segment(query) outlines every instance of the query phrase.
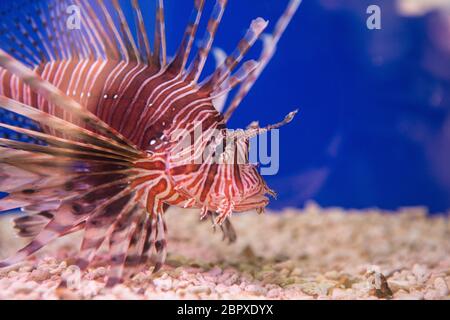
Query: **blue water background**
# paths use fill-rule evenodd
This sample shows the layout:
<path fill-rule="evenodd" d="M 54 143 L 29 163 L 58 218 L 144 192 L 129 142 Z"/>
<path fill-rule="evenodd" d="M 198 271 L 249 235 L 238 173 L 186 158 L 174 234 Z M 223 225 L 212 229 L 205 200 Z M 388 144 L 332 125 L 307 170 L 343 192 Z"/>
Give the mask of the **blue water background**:
<path fill-rule="evenodd" d="M 340 206 L 348 208 L 380 207 L 386 209 L 419 205 L 427 206 L 431 212 L 444 212 L 450 207 L 450 18 L 437 11 L 414 17 L 400 15 L 394 1 L 305 0 L 279 44 L 277 54 L 230 122 L 232 128 L 244 127 L 256 119 L 263 125 L 279 121 L 291 110 L 299 108 L 300 112 L 295 121 L 282 129 L 280 135 L 280 169 L 278 175 L 266 177 L 268 184 L 278 192 L 278 198 L 269 205 L 276 209 L 289 206 L 300 207 L 308 200 L 313 199 L 323 206 Z M 230 0 L 227 11 L 218 32 L 215 45 L 229 52 L 233 49 L 253 18 L 261 16 L 271 21 L 270 31 L 287 4 L 287 0 Z M 192 6 L 192 1 L 166 0 L 166 16 L 169 54 L 173 54 L 179 43 Z M 381 7 L 382 30 L 368 30 L 366 26 L 366 7 L 375 3 Z M 149 16 L 154 12 L 152 1 L 141 1 L 142 10 Z M 258 44 L 250 53 L 250 57 L 257 57 L 262 45 Z M 211 58 L 206 69 L 211 71 L 214 64 Z M 213 1 L 209 1 L 206 10 L 209 14 Z M 146 22 L 149 29 L 153 23 L 153 17 Z M 200 35 L 207 22 L 203 19 Z M 128 8 L 126 14 L 132 14 Z"/>

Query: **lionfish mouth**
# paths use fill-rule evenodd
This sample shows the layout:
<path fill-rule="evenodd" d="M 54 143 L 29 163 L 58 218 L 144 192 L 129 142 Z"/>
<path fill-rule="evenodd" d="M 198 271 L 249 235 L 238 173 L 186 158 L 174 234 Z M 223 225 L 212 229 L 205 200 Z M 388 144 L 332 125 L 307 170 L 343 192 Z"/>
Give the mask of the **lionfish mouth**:
<path fill-rule="evenodd" d="M 259 213 L 263 213 L 270 201 L 268 195 L 275 199 L 276 199 L 276 193 L 272 190 L 266 187 L 265 190 L 260 193 L 250 196 L 246 198 L 240 203 L 235 207 L 236 211 L 236 212 L 240 212 L 252 210 L 256 210 Z"/>
<path fill-rule="evenodd" d="M 103 243 L 109 245 L 107 286 L 113 286 L 122 280 L 125 265 L 135 272 L 143 270 L 154 255 L 154 271 L 161 269 L 167 254 L 166 225 L 163 215 L 170 205 L 181 206 L 187 199 L 174 186 L 173 181 L 186 187 L 187 193 L 194 198 L 203 198 L 213 190 L 220 196 L 214 214 L 206 207 L 204 214 L 217 215 L 227 228 L 229 240 L 235 238 L 228 218 L 232 211 L 261 210 L 269 203 L 266 194 L 274 195 L 254 172 L 243 172 L 234 165 L 223 171 L 208 164 L 169 167 L 167 137 L 176 130 L 192 128 L 192 123 L 200 122 L 209 128 L 222 129 L 255 82 L 274 54 L 278 41 L 298 8 L 301 0 L 291 0 L 272 34 L 262 37 L 264 49 L 259 60 L 242 62 L 247 52 L 260 37 L 268 24 L 261 18 L 255 19 L 233 53 L 220 61 L 212 75 L 199 82 L 228 0 L 217 0 L 198 51 L 193 59 L 189 59 L 206 0 L 196 0 L 179 49 L 171 60 L 167 60 L 163 0 L 156 0 L 156 21 L 154 43 L 151 48 L 138 0 L 130 0 L 137 30 L 132 31 L 119 0 L 102 1 L 82 0 L 48 0 L 45 7 L 41 1 L 30 2 L 26 12 L 21 12 L 9 22 L 15 26 L 3 29 L 0 35 L 0 106 L 10 112 L 13 118 L 28 119 L 34 123 L 26 128 L 0 122 L 0 127 L 14 133 L 0 140 L 0 190 L 9 194 L 0 201 L 0 211 L 20 208 L 25 215 L 15 220 L 15 226 L 21 236 L 32 238 L 31 242 L 11 257 L 0 262 L 0 268 L 18 263 L 59 237 L 78 231 L 84 232 L 80 251 L 74 261 L 84 271 L 98 256 Z M 280 123 L 262 128 L 254 126 L 235 135 L 244 145 L 251 137 L 288 123 L 295 113 L 291 113 Z M 241 199 L 231 200 L 221 195 L 231 187 L 241 190 L 251 190 Z M 234 87 L 239 89 L 222 115 L 227 95 Z M 224 190 L 217 186 L 220 179 L 231 181 Z M 19 135 L 28 138 L 27 143 L 14 140 Z"/>

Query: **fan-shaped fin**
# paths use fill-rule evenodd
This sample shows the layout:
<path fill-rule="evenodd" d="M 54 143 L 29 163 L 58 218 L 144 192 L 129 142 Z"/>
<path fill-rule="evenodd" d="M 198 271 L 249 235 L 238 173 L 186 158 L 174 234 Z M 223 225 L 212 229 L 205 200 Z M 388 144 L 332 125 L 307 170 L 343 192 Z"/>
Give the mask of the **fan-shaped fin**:
<path fill-rule="evenodd" d="M 102 210 L 96 210 L 96 212 L 90 215 L 86 221 L 84 234 L 80 252 L 78 256 L 76 264 L 83 270 L 91 263 L 102 243 L 110 236 L 114 229 L 114 225 L 121 220 L 123 215 L 127 215 L 136 205 L 135 200 L 136 191 L 132 191 L 127 193 L 106 205 Z"/>
<path fill-rule="evenodd" d="M 53 219 L 53 214 L 47 211 L 43 211 L 36 214 L 29 215 L 25 215 L 14 219 L 14 227 L 17 231 L 17 234 L 21 237 L 33 237 L 37 236 L 42 229 L 48 224 L 51 219 Z"/>
<path fill-rule="evenodd" d="M 21 63 L 13 58 L 1 49 L 0 50 L 0 65 L 18 77 L 31 87 L 30 88 L 38 93 L 50 102 L 64 109 L 83 120 L 86 123 L 114 139 L 129 146 L 134 146 L 127 139 L 118 132 L 81 106 L 79 103 L 68 97 L 57 88 L 41 77 L 33 71 L 29 69 Z"/>
<path fill-rule="evenodd" d="M 107 287 L 111 287 L 118 283 L 122 280 L 125 263 L 126 262 L 127 254 L 133 235 L 137 227 L 142 214 L 145 214 L 136 203 L 132 208 L 123 214 L 114 225 L 114 229 L 111 235 L 110 240 L 109 260 L 111 267 L 108 276 L 108 280 L 106 284 Z"/>
<path fill-rule="evenodd" d="M 88 143 L 109 149 L 123 155 L 138 155 L 142 154 L 138 150 L 122 144 L 110 138 L 102 136 L 64 120 L 44 112 L 38 109 L 24 104 L 12 99 L 0 95 L 0 106 L 5 109 L 10 111 L 16 113 L 40 123 L 42 125 L 50 127 L 57 131 L 64 133 L 64 135 L 78 139 L 81 139 Z"/>
<path fill-rule="evenodd" d="M 81 195 L 63 202 L 60 208 L 53 213 L 54 216 L 41 232 L 26 246 L 17 252 L 17 254 L 0 262 L 0 268 L 15 264 L 21 261 L 34 253 L 52 241 L 64 235 L 79 229 L 89 216 L 98 212 L 130 192 L 130 190 L 126 183 L 120 182 L 113 182 L 115 183 L 106 184 L 89 191 Z"/>
<path fill-rule="evenodd" d="M 34 137 L 46 142 L 49 145 L 53 147 L 58 147 L 64 149 L 68 149 L 76 151 L 87 152 L 95 152 L 106 157 L 113 159 L 120 160 L 132 160 L 132 157 L 126 156 L 125 157 L 110 150 L 105 148 L 80 142 L 57 137 L 47 134 L 40 132 L 6 124 L 0 123 L 0 128 L 4 128 L 33 137 Z"/>

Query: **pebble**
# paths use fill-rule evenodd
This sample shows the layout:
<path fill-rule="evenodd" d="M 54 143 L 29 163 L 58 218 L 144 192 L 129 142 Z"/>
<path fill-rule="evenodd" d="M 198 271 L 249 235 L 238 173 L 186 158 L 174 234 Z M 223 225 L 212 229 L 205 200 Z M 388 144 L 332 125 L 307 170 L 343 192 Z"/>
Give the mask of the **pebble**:
<path fill-rule="evenodd" d="M 24 294 L 29 293 L 36 289 L 36 288 L 38 285 L 37 283 L 33 281 L 30 281 L 22 282 L 21 281 L 19 282 L 12 283 L 12 284 L 9 288 L 9 290 L 12 290 L 19 293 Z"/>
<path fill-rule="evenodd" d="M 288 260 L 281 262 L 274 265 L 273 268 L 276 270 L 280 271 L 284 269 L 288 270 L 290 273 L 290 270 L 294 269 L 295 265 L 295 262 L 291 260 Z"/>
<path fill-rule="evenodd" d="M 400 290 L 403 290 L 408 291 L 411 286 L 409 281 L 401 280 L 388 280 L 389 287 L 390 287 L 393 292 L 396 292 Z"/>
<path fill-rule="evenodd" d="M 272 289 L 268 291 L 266 295 L 269 298 L 273 298 L 277 297 L 281 294 L 282 290 L 280 289 Z"/>
<path fill-rule="evenodd" d="M 90 299 L 97 295 L 101 289 L 101 285 L 98 282 L 94 281 L 86 281 L 88 282 L 84 284 L 82 290 L 82 294 L 84 298 Z"/>
<path fill-rule="evenodd" d="M 75 265 L 70 265 L 67 269 L 63 271 L 61 275 L 61 279 L 65 281 L 68 289 L 75 290 L 79 289 L 81 285 L 81 279 L 82 275 L 81 271 L 79 267 Z"/>
<path fill-rule="evenodd" d="M 445 297 L 449 295 L 449 289 L 447 284 L 444 278 L 440 277 L 439 277 L 434 280 L 434 287 L 441 297 Z"/>
<path fill-rule="evenodd" d="M 51 268 L 49 271 L 49 272 L 51 275 L 55 275 L 59 274 L 64 271 L 67 267 L 67 263 L 64 261 L 63 261 L 55 268 Z"/>
<path fill-rule="evenodd" d="M 379 298 L 388 298 L 392 297 L 392 291 L 390 288 L 385 276 L 380 272 L 376 270 L 381 270 L 379 269 L 368 269 L 369 272 L 367 275 L 368 279 L 368 282 L 371 289 L 370 294 L 375 296 Z"/>
<path fill-rule="evenodd" d="M 41 267 L 39 267 L 39 268 L 32 271 L 30 275 L 30 279 L 37 281 L 42 281 L 46 280 L 50 278 L 51 274 L 48 269 Z"/>
<path fill-rule="evenodd" d="M 259 295 L 263 295 L 268 291 L 262 287 L 263 286 L 257 285 L 252 284 L 250 285 L 245 286 L 245 291 Z"/>
<path fill-rule="evenodd" d="M 436 300 L 442 297 L 439 292 L 439 291 L 431 289 L 432 290 L 427 290 L 424 295 L 424 299 L 427 300 Z"/>
<path fill-rule="evenodd" d="M 426 266 L 417 264 L 415 264 L 412 269 L 412 272 L 416 278 L 419 283 L 424 283 L 430 275 Z"/>
<path fill-rule="evenodd" d="M 409 294 L 409 297 L 411 297 L 415 300 L 423 300 L 424 298 L 424 293 L 416 290 L 412 290 Z"/>
<path fill-rule="evenodd" d="M 333 288 L 332 291 L 331 297 L 334 299 L 340 300 L 343 299 L 351 299 L 352 296 L 349 294 L 348 290 L 346 290 L 338 288 Z"/>
<path fill-rule="evenodd" d="M 20 267 L 19 272 L 22 273 L 29 272 L 33 270 L 33 267 L 31 265 L 28 265 Z"/>
<path fill-rule="evenodd" d="M 301 268 L 295 267 L 290 274 L 290 276 L 301 276 L 303 271 Z"/>
<path fill-rule="evenodd" d="M 223 283 L 228 286 L 230 286 L 234 284 L 238 281 L 239 277 L 239 274 L 237 273 L 233 273 L 231 276 L 226 279 Z"/>
<path fill-rule="evenodd" d="M 57 288 L 55 294 L 56 292 L 56 297 L 62 300 L 78 300 L 81 298 L 79 294 L 80 293 L 78 293 L 66 288 Z"/>
<path fill-rule="evenodd" d="M 222 269 L 220 267 L 216 267 L 212 269 L 207 272 L 208 275 L 212 277 L 217 277 L 222 274 Z"/>
<path fill-rule="evenodd" d="M 18 272 L 13 270 L 14 271 L 10 271 L 8 274 L 8 277 L 13 278 L 18 276 L 19 274 Z"/>
<path fill-rule="evenodd" d="M 228 290 L 229 293 L 232 294 L 236 294 L 242 292 L 241 288 L 237 285 L 235 284 L 231 286 L 230 286 Z"/>
<path fill-rule="evenodd" d="M 132 277 L 132 281 L 137 284 L 141 284 L 145 282 L 149 279 L 148 275 L 147 275 L 143 272 L 139 272 Z M 93 277 L 92 275 L 92 279 L 95 279 L 94 275 Z"/>
<path fill-rule="evenodd" d="M 339 280 L 338 279 L 340 276 L 339 272 L 338 272 L 334 270 L 333 271 L 329 271 L 324 274 L 325 277 L 329 279 L 335 280 Z"/>
<path fill-rule="evenodd" d="M 94 279 L 96 279 L 100 277 L 103 277 L 107 275 L 107 269 L 104 267 L 101 267 L 94 269 L 93 272 Z"/>
<path fill-rule="evenodd" d="M 182 281 L 178 281 L 176 284 L 176 287 L 180 288 L 184 288 L 188 287 L 190 283 L 189 282 L 185 280 L 180 280 Z"/>
<path fill-rule="evenodd" d="M 211 288 L 207 286 L 194 286 L 186 288 L 186 291 L 189 293 L 195 294 L 208 293 L 208 294 L 211 293 Z"/>
<path fill-rule="evenodd" d="M 170 290 L 172 287 L 172 279 L 170 278 L 162 278 L 162 277 L 153 280 L 154 285 L 161 290 L 166 291 Z"/>
<path fill-rule="evenodd" d="M 340 209 L 323 209 L 317 206 L 314 214 L 297 215 L 291 212 L 280 219 L 279 215 L 254 216 L 250 214 L 233 216 L 240 242 L 230 245 L 220 242 L 220 237 L 212 238 L 209 225 L 198 223 L 197 218 L 190 220 L 189 215 L 167 215 L 170 234 L 177 235 L 171 241 L 171 251 L 179 255 L 175 267 L 170 263 L 156 274 L 152 274 L 150 268 L 113 289 L 105 288 L 103 276 L 107 274 L 107 268 L 102 267 L 92 268 L 82 273 L 62 260 L 76 255 L 75 245 L 67 242 L 65 248 L 46 258 L 34 258 L 19 265 L 0 270 L 0 299 L 167 299 L 172 298 L 195 299 L 246 299 L 250 298 L 285 299 L 380 299 L 372 289 L 381 290 L 383 286 L 382 274 L 395 299 L 449 299 L 450 264 L 448 236 L 444 233 L 448 230 L 446 219 L 429 219 L 411 220 L 407 208 L 402 215 L 383 215 L 377 210 L 346 212 Z M 71 288 L 64 291 L 54 290 L 62 278 L 72 279 Z M 374 271 L 373 282 L 367 280 L 366 271 Z M 0 237 L 7 240 L 0 221 Z M 6 246 L 8 242 L 0 241 L 0 252 Z M 266 233 L 264 239 L 258 238 L 262 229 Z M 43 253 L 48 254 L 53 247 Z M 378 243 L 381 235 L 383 242 Z M 172 255 L 169 251 L 169 262 Z"/>

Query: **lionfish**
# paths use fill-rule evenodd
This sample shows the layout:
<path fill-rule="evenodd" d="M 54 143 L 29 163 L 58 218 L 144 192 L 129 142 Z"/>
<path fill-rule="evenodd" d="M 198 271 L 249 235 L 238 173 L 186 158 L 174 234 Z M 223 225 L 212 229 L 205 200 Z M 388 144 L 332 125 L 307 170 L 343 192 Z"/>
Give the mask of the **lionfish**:
<path fill-rule="evenodd" d="M 228 130 L 226 123 L 253 85 L 274 54 L 278 42 L 300 4 L 300 0 L 291 0 L 271 35 L 263 33 L 269 23 L 261 18 L 253 20 L 247 32 L 230 55 L 226 56 L 223 51 L 216 49 L 217 66 L 215 72 L 199 81 L 228 1 L 216 0 L 204 36 L 195 55 L 189 58 L 206 0 L 196 0 L 180 46 L 172 58 L 167 57 L 163 0 L 156 0 L 155 35 L 151 46 L 138 0 L 130 0 L 136 29 L 134 34 L 118 0 L 104 1 L 69 0 L 34 4 L 33 13 L 14 20 L 13 28 L 1 28 L 2 48 L 0 52 L 0 106 L 12 114 L 32 120 L 38 127 L 24 127 L 0 122 L 0 128 L 35 140 L 24 142 L 10 136 L 0 138 L 0 190 L 8 194 L 0 203 L 0 211 L 20 208 L 24 215 L 14 220 L 20 236 L 32 238 L 31 242 L 12 256 L 0 262 L 0 268 L 18 263 L 59 237 L 78 231 L 84 231 L 81 247 L 74 262 L 82 270 L 88 268 L 99 254 L 101 245 L 108 245 L 108 272 L 106 286 L 112 286 L 122 281 L 125 267 L 142 267 L 151 260 L 155 272 L 163 266 L 167 253 L 165 211 L 171 206 L 201 209 L 201 218 L 211 217 L 231 242 L 237 237 L 229 220 L 232 213 L 255 209 L 261 213 L 269 201 L 267 195 L 274 195 L 263 180 L 256 164 L 248 162 L 249 139 L 290 122 L 296 111 L 287 115 L 282 122 L 264 127 L 254 123 L 244 130 Z M 67 6 L 79 7 L 81 29 L 67 28 Z M 251 60 L 241 63 L 247 52 L 260 37 L 264 46 L 259 61 Z M 179 132 L 187 132 L 192 143 L 179 149 L 183 140 Z M 227 94 L 237 86 L 237 92 L 225 110 Z M 230 139 L 235 142 L 232 146 L 220 149 Z M 200 138 L 192 134 L 200 129 Z M 247 161 L 237 162 L 238 155 Z"/>

